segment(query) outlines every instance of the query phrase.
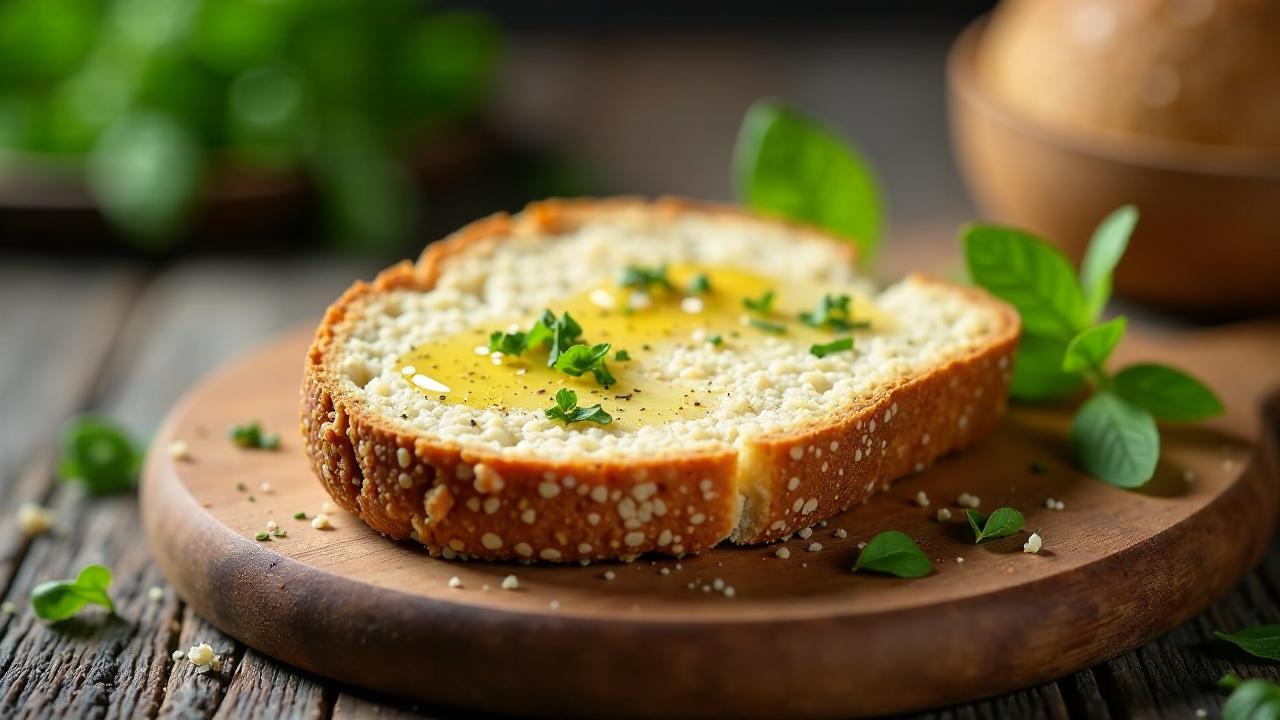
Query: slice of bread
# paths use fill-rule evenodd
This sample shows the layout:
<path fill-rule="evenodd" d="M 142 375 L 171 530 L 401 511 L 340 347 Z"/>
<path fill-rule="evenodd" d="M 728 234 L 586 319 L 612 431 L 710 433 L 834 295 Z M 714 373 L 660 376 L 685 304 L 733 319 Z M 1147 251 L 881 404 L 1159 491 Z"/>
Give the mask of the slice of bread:
<path fill-rule="evenodd" d="M 977 290 L 914 275 L 875 296 L 855 275 L 850 245 L 812 230 L 726 208 L 673 200 L 544 201 L 515 216 L 492 215 L 427 248 L 417 263 L 393 266 L 371 283 L 358 282 L 329 308 L 306 359 L 301 424 L 313 468 L 336 502 L 388 537 L 413 539 L 444 558 L 588 560 L 700 552 L 725 540 L 757 544 L 782 538 L 862 502 L 891 482 L 989 434 L 1003 409 L 1020 322 L 1011 308 Z M 520 357 L 488 352 L 489 332 L 527 328 L 546 308 L 557 314 L 572 306 L 584 342 L 614 341 L 606 362 L 617 383 L 605 388 L 589 373 L 574 378 L 546 367 L 548 351 L 539 345 Z M 545 415 L 561 385 L 576 389 L 580 407 L 600 403 L 613 423 L 564 422 Z M 870 327 L 800 322 L 797 310 L 838 295 L 850 295 L 851 318 Z M 670 267 L 671 286 L 622 290 L 614 279 L 627 266 Z M 854 345 L 819 357 L 810 347 L 850 336 Z M 710 278 L 709 292 L 686 290 L 680 274 Z M 774 291 L 775 307 L 765 310 L 755 294 L 763 287 Z"/>

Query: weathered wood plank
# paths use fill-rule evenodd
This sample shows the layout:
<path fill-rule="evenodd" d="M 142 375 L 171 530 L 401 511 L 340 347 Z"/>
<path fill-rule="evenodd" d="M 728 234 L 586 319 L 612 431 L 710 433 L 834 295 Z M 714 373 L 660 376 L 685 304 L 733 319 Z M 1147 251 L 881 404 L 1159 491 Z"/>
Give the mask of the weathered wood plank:
<path fill-rule="evenodd" d="M 458 714 L 439 712 L 426 713 L 418 706 L 387 699 L 372 699 L 353 692 L 340 692 L 332 710 L 331 720 L 405 720 L 434 718 L 440 720 L 464 717 Z"/>
<path fill-rule="evenodd" d="M 197 673 L 195 666 L 183 659 L 172 665 L 164 692 L 164 699 L 157 717 L 164 720 L 193 720 L 212 717 L 224 698 L 232 677 L 239 667 L 244 648 L 188 608 L 184 608 L 181 617 L 181 628 L 173 648 L 186 652 L 192 647 L 207 642 L 222 659 L 222 668 L 220 672 Z"/>
<path fill-rule="evenodd" d="M 216 718 L 268 717 L 289 720 L 314 720 L 327 717 L 333 701 L 334 691 L 325 687 L 321 680 L 252 650 L 246 650 L 239 669 L 233 677 L 225 698 L 215 714 Z"/>
<path fill-rule="evenodd" d="M 170 593 L 159 605 L 147 600 L 149 587 L 163 584 L 141 535 L 135 497 L 92 498 L 75 487 L 57 486 L 50 497 L 53 508 L 72 528 L 66 536 L 38 538 L 20 566 L 7 596 L 23 608 L 0 635 L 0 715 L 95 717 L 153 716 L 161 709 L 171 674 L 185 674 L 190 665 L 173 667 L 169 656 L 180 638 L 173 622 L 180 607 Z M 342 263 L 279 261 L 273 264 L 214 261 L 179 268 L 158 278 L 141 295 L 106 363 L 77 346 L 56 348 L 57 356 L 44 362 L 54 380 L 35 385 L 43 393 L 82 364 L 94 369 L 85 377 L 96 382 L 91 407 L 132 427 L 141 437 L 151 430 L 186 386 L 219 362 L 277 330 L 315 314 L 361 270 Z M 112 594 L 119 607 L 119 619 L 95 612 L 52 627 L 40 623 L 30 612 L 27 598 L 33 585 L 49 578 L 73 576 L 87 562 L 103 562 L 116 572 Z M 246 680 L 228 687 L 225 696 L 210 696 L 200 717 L 210 717 L 233 694 L 241 711 L 276 690 Z M 312 697 L 311 706 L 326 707 L 322 694 L 298 678 L 291 698 Z M 49 483 L 47 462 L 31 471 L 31 486 Z M 30 326 L 15 327 L 12 337 L 27 340 L 35 330 Z M 19 364 L 39 365 L 40 353 L 14 357 Z M 79 308 L 91 326 L 98 310 Z M 47 427 L 30 433 L 31 442 L 53 430 Z M 88 334 L 78 325 L 68 325 L 76 338 Z M 189 693 L 178 698 L 198 707 Z M 69 409 L 86 397 L 82 389 Z"/>

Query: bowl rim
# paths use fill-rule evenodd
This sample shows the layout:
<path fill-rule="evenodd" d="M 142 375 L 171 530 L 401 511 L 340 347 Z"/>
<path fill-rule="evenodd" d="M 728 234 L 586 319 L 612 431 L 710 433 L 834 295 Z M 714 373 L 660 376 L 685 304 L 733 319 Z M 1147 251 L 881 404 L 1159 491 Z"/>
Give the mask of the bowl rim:
<path fill-rule="evenodd" d="M 946 58 L 947 83 L 951 94 L 965 104 L 990 117 L 1000 124 L 1037 140 L 1086 156 L 1167 171 L 1238 178 L 1280 179 L 1280 150 L 1258 147 L 1217 145 L 1167 139 L 1115 131 L 1079 130 L 1049 126 L 1004 105 L 983 88 L 976 71 L 977 48 L 989 19 L 989 14 L 983 14 L 968 24 L 951 45 Z"/>

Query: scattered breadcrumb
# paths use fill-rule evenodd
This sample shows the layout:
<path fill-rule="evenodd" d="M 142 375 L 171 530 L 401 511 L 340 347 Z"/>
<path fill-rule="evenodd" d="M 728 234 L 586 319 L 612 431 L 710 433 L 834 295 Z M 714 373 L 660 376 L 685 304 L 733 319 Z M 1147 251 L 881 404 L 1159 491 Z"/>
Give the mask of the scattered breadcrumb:
<path fill-rule="evenodd" d="M 269 520 L 266 524 L 266 530 L 269 532 L 274 532 L 278 530 L 278 523 L 273 520 Z"/>
<path fill-rule="evenodd" d="M 616 574 L 613 570 L 608 570 L 603 573 L 603 578 L 606 580 L 611 581 L 616 578 Z"/>
<path fill-rule="evenodd" d="M 183 650 L 178 649 L 173 651 L 171 657 L 174 662 L 178 662 L 185 658 L 185 654 Z"/>
<path fill-rule="evenodd" d="M 487 593 L 491 591 L 491 586 L 488 584 L 483 584 L 481 587 L 481 591 Z"/>
<path fill-rule="evenodd" d="M 812 528 L 805 528 L 800 530 L 797 534 L 802 539 L 807 539 L 812 536 L 813 532 Z"/>
<path fill-rule="evenodd" d="M 260 486 L 260 491 L 265 494 L 269 494 L 273 492 L 273 488 L 271 484 L 267 482 L 263 482 Z"/>
<path fill-rule="evenodd" d="M 333 528 L 326 514 L 321 513 L 314 517 L 311 522 L 312 527 L 319 530 L 325 530 Z"/>
<path fill-rule="evenodd" d="M 780 547 L 775 551 L 775 556 L 781 559 L 785 560 L 790 558 L 790 551 L 786 546 Z"/>
<path fill-rule="evenodd" d="M 322 503 L 321 508 L 321 513 L 331 513 L 336 511 L 336 506 L 332 502 L 326 501 Z"/>
<path fill-rule="evenodd" d="M 190 459 L 190 448 L 188 442 L 181 439 L 171 441 L 167 448 L 168 455 L 175 460 L 182 461 L 186 461 Z"/>
<path fill-rule="evenodd" d="M 945 508 L 939 508 L 935 516 L 937 521 L 942 522 L 950 520 L 952 516 L 950 509 L 943 507 Z"/>
<path fill-rule="evenodd" d="M 857 548 L 861 550 L 865 548 L 867 544 L 866 542 L 862 542 L 858 543 Z"/>
<path fill-rule="evenodd" d="M 153 586 L 148 589 L 147 593 L 148 599 L 152 602 L 159 602 L 163 600 L 165 595 L 163 588 L 157 586 Z"/>
<path fill-rule="evenodd" d="M 461 580 L 458 576 L 452 576 L 448 582 L 448 587 L 456 589 L 462 588 L 463 584 Z"/>
<path fill-rule="evenodd" d="M 956 502 L 959 506 L 974 509 L 978 508 L 980 505 L 980 497 L 964 492 L 957 498 Z"/>
<path fill-rule="evenodd" d="M 807 549 L 810 552 L 816 552 L 821 551 L 823 546 L 818 542 L 814 542 L 809 545 Z"/>
<path fill-rule="evenodd" d="M 1042 539 L 1038 532 L 1033 532 L 1024 544 L 1023 549 L 1025 553 L 1038 553 L 1042 546 Z"/>
<path fill-rule="evenodd" d="M 957 564 L 962 564 L 965 562 L 965 558 L 957 556 L 955 560 Z"/>
<path fill-rule="evenodd" d="M 736 593 L 735 589 L 731 586 L 726 586 L 723 591 L 723 595 L 727 598 L 731 598 L 735 597 Z"/>
<path fill-rule="evenodd" d="M 519 587 L 519 583 L 518 578 L 514 575 L 508 575 L 501 581 L 501 588 L 504 590 L 517 590 Z"/>
<path fill-rule="evenodd" d="M 191 647 L 186 654 L 187 660 L 196 666 L 196 673 L 203 674 L 211 671 L 216 672 L 221 671 L 221 658 L 208 643 L 201 643 L 200 645 Z"/>
<path fill-rule="evenodd" d="M 834 531 L 834 535 L 836 538 L 843 539 L 847 538 L 848 534 L 846 529 L 840 528 Z"/>
<path fill-rule="evenodd" d="M 671 572 L 669 568 L 665 567 L 664 567 L 659 570 L 659 574 L 663 575 L 667 575 Z"/>
<path fill-rule="evenodd" d="M 1045 500 L 1045 507 L 1048 509 L 1060 511 L 1065 510 L 1065 503 L 1051 497 Z"/>
<path fill-rule="evenodd" d="M 551 610 L 558 610 L 560 607 L 560 602 L 557 600 L 551 600 L 548 605 Z"/>
<path fill-rule="evenodd" d="M 12 601 L 5 601 L 0 604 L 0 614 L 9 615 L 15 615 L 18 611 L 18 607 L 16 603 Z"/>
<path fill-rule="evenodd" d="M 1182 476 L 1184 481 L 1188 483 L 1194 482 L 1196 478 L 1196 473 L 1192 470 L 1188 468 L 1184 470 Z"/>
<path fill-rule="evenodd" d="M 25 502 L 20 505 L 16 514 L 16 520 L 23 533 L 29 537 L 34 537 L 46 533 L 54 526 L 56 518 L 52 512 L 38 504 L 33 502 Z"/>
<path fill-rule="evenodd" d="M 1198 718 L 1204 718 L 1208 717 L 1208 713 L 1207 709 L 1203 708 L 1197 708 L 1194 715 Z"/>
<path fill-rule="evenodd" d="M 915 504 L 921 507 L 929 507 L 930 501 L 926 493 L 922 490 L 916 493 L 914 500 Z"/>

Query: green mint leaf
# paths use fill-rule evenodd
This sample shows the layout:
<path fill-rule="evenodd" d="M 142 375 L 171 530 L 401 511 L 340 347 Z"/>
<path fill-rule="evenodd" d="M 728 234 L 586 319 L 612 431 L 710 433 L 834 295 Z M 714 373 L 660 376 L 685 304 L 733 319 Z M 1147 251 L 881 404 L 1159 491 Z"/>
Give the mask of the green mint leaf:
<path fill-rule="evenodd" d="M 92 417 L 83 417 L 70 421 L 62 430 L 58 464 L 59 475 L 63 480 L 83 483 L 92 494 L 110 494 L 134 489 L 144 453 L 133 442 L 122 427 L 104 419 Z"/>
<path fill-rule="evenodd" d="M 1042 401 L 1059 399 L 1072 394 L 1078 390 L 1084 381 L 1080 375 L 1063 371 L 1062 366 L 1068 340 L 1024 332 L 1019 342 L 1010 390 L 1012 397 L 1024 401 Z"/>
<path fill-rule="evenodd" d="M 92 564 L 85 567 L 75 580 L 59 580 L 42 583 L 33 589 L 31 597 L 32 606 L 37 616 L 43 619 L 56 622 L 71 617 L 87 604 L 91 603 L 103 606 L 114 614 L 115 608 L 107 590 L 112 580 L 112 575 L 109 569 L 102 565 Z"/>
<path fill-rule="evenodd" d="M 1153 476 L 1159 455 L 1160 441 L 1154 418 L 1145 410 L 1129 403 L 1111 392 L 1100 392 L 1092 397 L 1080 408 L 1072 422 L 1071 439 L 1075 459 L 1083 469 L 1104 482 L 1124 488 L 1142 487 Z"/>
<path fill-rule="evenodd" d="M 1185 422 L 1202 420 L 1220 414 L 1225 410 L 1222 402 L 1208 387 L 1186 373 L 1168 366 L 1157 364 L 1136 364 L 1123 369 L 1113 378 L 1113 390 L 1130 403 L 1146 410 L 1158 418 L 1165 420 Z"/>
<path fill-rule="evenodd" d="M 742 301 L 743 306 L 750 311 L 762 314 L 768 314 L 772 312 L 775 299 L 775 292 L 771 289 L 762 294 L 759 298 L 744 298 Z"/>
<path fill-rule="evenodd" d="M 632 359 L 627 350 L 623 349 L 616 351 L 614 357 L 615 361 L 622 362 L 631 361 Z"/>
<path fill-rule="evenodd" d="M 555 367 L 559 355 L 578 343 L 583 329 L 567 312 L 563 313 L 560 318 L 556 318 L 550 311 L 546 310 L 540 323 L 548 328 L 550 339 L 550 349 L 548 361 L 548 367 Z M 531 331 L 532 336 L 535 331 Z"/>
<path fill-rule="evenodd" d="M 576 407 L 577 399 L 576 392 L 566 388 L 562 388 L 556 393 L 554 406 L 543 411 L 547 418 L 563 421 L 566 425 L 575 422 L 588 421 L 603 425 L 609 424 L 613 419 L 599 404 L 584 408 Z"/>
<path fill-rule="evenodd" d="M 883 221 L 881 193 L 874 175 L 860 151 L 831 128 L 808 117 L 777 101 L 763 100 L 754 104 L 745 115 L 734 150 L 733 171 L 737 194 L 741 202 L 757 210 L 813 224 L 854 241 L 864 266 L 876 256 L 880 241 Z"/>
<path fill-rule="evenodd" d="M 1219 682 L 1219 686 L 1233 691 L 1221 709 L 1221 720 L 1258 720 L 1267 719 L 1272 720 L 1280 716 L 1280 685 L 1263 679 L 1242 680 L 1232 675 L 1226 675 Z"/>
<path fill-rule="evenodd" d="M 1088 310 L 1088 318 L 1096 320 L 1110 296 L 1113 272 L 1127 248 L 1130 237 L 1138 219 L 1138 211 L 1133 205 L 1126 205 L 1114 211 L 1103 220 L 1093 234 L 1081 265 L 1080 282 Z"/>
<path fill-rule="evenodd" d="M 1023 514 L 1015 509 L 1008 507 L 997 508 L 990 516 L 984 516 L 976 510 L 968 509 L 964 511 L 967 519 L 975 534 L 975 544 L 989 540 L 1008 536 L 1018 532 L 1023 528 L 1025 521 Z"/>
<path fill-rule="evenodd" d="M 967 267 L 974 282 L 1015 307 L 1021 316 L 1024 331 L 1051 337 L 1071 338 L 1085 326 L 1086 312 L 1084 300 L 1070 263 L 1058 250 L 1030 234 L 1010 228 L 972 224 L 962 231 Z"/>
<path fill-rule="evenodd" d="M 879 533 L 873 537 L 861 551 L 852 571 L 864 570 L 892 575 L 905 578 L 917 578 L 929 575 L 932 571 L 932 564 L 912 539 L 900 531 L 890 530 Z"/>
<path fill-rule="evenodd" d="M 657 267 L 633 266 L 627 266 L 619 273 L 618 284 L 623 287 L 646 291 L 655 286 L 669 290 L 674 288 L 667 275 L 668 265 L 664 264 Z"/>
<path fill-rule="evenodd" d="M 1101 368 L 1121 339 L 1127 326 L 1126 318 L 1121 316 L 1087 329 L 1078 334 L 1068 343 L 1062 362 L 1062 370 L 1068 372 L 1080 372 L 1089 368 Z"/>
<path fill-rule="evenodd" d="M 810 346 L 810 353 L 817 357 L 822 358 L 833 353 L 850 350 L 853 348 L 854 341 L 852 337 L 846 337 L 824 344 L 815 344 Z"/>
<path fill-rule="evenodd" d="M 704 273 L 699 273 L 691 279 L 688 289 L 691 294 L 706 294 L 711 291 L 711 287 L 708 276 Z"/>
<path fill-rule="evenodd" d="M 748 322 L 750 326 L 765 332 L 772 334 L 783 334 L 787 331 L 784 325 L 767 321 L 757 318 L 749 318 Z"/>
<path fill-rule="evenodd" d="M 1260 658 L 1276 661 L 1280 661 L 1280 625 L 1263 625 L 1246 629 L 1234 634 L 1228 634 L 1221 632 L 1215 631 L 1215 635 L 1220 639 L 1230 642 L 1250 654 Z"/>
<path fill-rule="evenodd" d="M 575 377 L 591 372 L 599 383 L 607 387 L 615 383 L 616 379 L 610 374 L 605 364 L 605 360 L 611 347 L 609 343 L 601 343 L 591 346 L 580 344 L 571 346 L 558 356 L 553 366 L 555 369 Z"/>

